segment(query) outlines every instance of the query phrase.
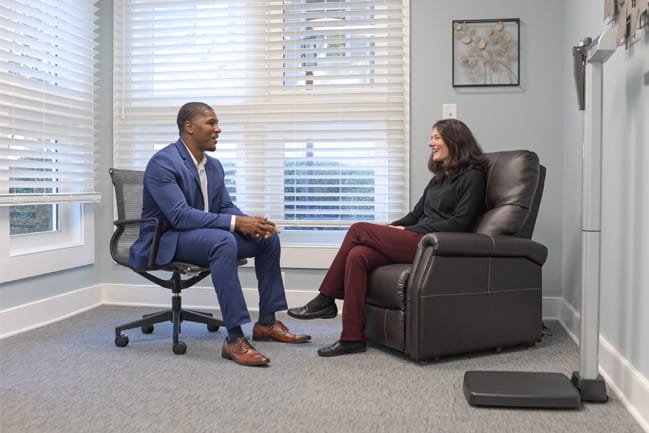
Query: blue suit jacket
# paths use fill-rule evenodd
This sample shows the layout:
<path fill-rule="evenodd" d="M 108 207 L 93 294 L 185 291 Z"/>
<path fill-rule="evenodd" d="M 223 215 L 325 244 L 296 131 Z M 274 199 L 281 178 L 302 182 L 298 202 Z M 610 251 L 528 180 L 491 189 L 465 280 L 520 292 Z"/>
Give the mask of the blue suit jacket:
<path fill-rule="evenodd" d="M 205 155 L 207 160 L 205 165 L 208 187 L 209 212 L 205 212 L 198 171 L 184 143 L 179 139 L 176 143 L 172 143 L 153 155 L 146 168 L 144 178 L 142 218 L 158 218 L 162 226 L 162 234 L 155 263 L 161 265 L 172 261 L 176 251 L 178 232 L 201 228 L 215 228 L 229 231 L 231 215 L 246 215 L 233 204 L 224 182 L 224 170 L 219 160 Z M 139 239 L 130 247 L 129 264 L 134 268 L 145 268 L 148 264 L 155 228 L 155 222 L 145 222 L 141 224 Z"/>

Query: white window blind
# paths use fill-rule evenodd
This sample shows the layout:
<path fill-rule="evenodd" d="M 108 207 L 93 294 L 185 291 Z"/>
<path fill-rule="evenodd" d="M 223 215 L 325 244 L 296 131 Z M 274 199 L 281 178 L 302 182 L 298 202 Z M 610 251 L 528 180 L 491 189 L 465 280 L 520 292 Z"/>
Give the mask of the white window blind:
<path fill-rule="evenodd" d="M 402 215 L 408 206 L 408 0 L 360 0 L 338 1 L 315 0 L 255 1 L 250 0 L 190 1 L 116 0 L 114 8 L 114 165 L 124 168 L 143 169 L 152 154 L 178 137 L 175 119 L 179 106 L 190 101 L 203 101 L 215 108 L 222 130 L 214 155 L 224 163 L 231 196 L 246 213 L 264 215 L 284 225 L 286 230 L 309 231 L 312 240 L 318 227 L 325 238 L 328 230 L 359 220 L 385 222 Z"/>
<path fill-rule="evenodd" d="M 26 205 L 96 201 L 100 197 L 94 191 L 93 82 L 94 44 L 94 9 L 92 1 L 72 1 L 2 0 L 0 4 L 0 97 L 2 104 L 0 111 L 0 205 Z"/>

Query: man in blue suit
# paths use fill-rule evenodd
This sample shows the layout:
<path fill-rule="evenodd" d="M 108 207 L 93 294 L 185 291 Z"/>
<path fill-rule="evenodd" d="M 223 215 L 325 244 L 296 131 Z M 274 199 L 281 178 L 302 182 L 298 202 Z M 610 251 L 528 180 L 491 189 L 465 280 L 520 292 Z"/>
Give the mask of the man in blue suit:
<path fill-rule="evenodd" d="M 153 155 L 145 170 L 142 218 L 156 218 L 161 221 L 162 233 L 155 264 L 166 264 L 174 260 L 187 262 L 209 267 L 228 336 L 222 345 L 222 356 L 243 365 L 267 365 L 271 360 L 256 350 L 244 335 L 240 325 L 251 322 L 238 276 L 237 263 L 242 258 L 255 257 L 255 270 L 259 287 L 259 319 L 253 328 L 253 339 L 298 343 L 308 341 L 311 336 L 292 334 L 275 316 L 275 312 L 288 309 L 279 266 L 280 252 L 279 232 L 274 223 L 263 217 L 246 215 L 232 202 L 224 181 L 224 171 L 220 161 L 205 154 L 216 149 L 217 138 L 221 132 L 215 112 L 208 104 L 192 101 L 180 108 L 177 118 L 180 138 Z M 141 268 L 147 265 L 156 223 L 146 222 L 141 225 L 139 238 L 130 249 L 129 264 L 134 268 Z"/>

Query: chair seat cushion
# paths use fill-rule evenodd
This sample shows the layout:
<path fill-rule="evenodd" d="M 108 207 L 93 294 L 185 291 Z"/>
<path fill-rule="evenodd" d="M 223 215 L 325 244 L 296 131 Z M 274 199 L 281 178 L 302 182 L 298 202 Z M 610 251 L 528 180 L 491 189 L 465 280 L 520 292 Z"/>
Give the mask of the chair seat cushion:
<path fill-rule="evenodd" d="M 373 305 L 378 306 L 383 308 L 405 310 L 405 294 L 409 276 L 412 268 L 412 264 L 391 264 L 384 266 L 378 267 L 370 273 L 368 283 L 367 303 Z"/>
<path fill-rule="evenodd" d="M 174 261 L 168 264 L 158 267 L 157 269 L 173 272 L 176 271 L 180 272 L 182 274 L 189 275 L 198 274 L 204 272 L 210 272 L 210 268 L 201 266 L 194 264 L 178 261 Z M 241 266 L 247 264 L 247 259 L 240 259 L 236 265 Z"/>
<path fill-rule="evenodd" d="M 166 265 L 160 267 L 161 269 L 172 272 L 177 271 L 183 274 L 197 274 L 203 272 L 210 272 L 210 267 L 204 267 L 193 264 L 177 261 L 174 261 Z"/>

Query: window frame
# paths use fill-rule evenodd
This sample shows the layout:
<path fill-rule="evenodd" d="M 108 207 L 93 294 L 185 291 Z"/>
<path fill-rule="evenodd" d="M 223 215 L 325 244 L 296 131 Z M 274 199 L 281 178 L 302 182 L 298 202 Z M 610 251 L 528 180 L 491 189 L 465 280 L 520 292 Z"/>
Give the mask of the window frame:
<path fill-rule="evenodd" d="M 66 221 L 61 221 L 61 230 L 53 236 L 50 232 L 36 234 L 11 236 L 9 228 L 9 206 L 0 206 L 0 260 L 0 268 L 4 269 L 0 276 L 0 283 L 2 283 L 92 264 L 95 260 L 94 217 L 93 205 L 89 203 L 68 204 L 77 210 L 70 210 Z M 21 242 L 16 246 L 15 236 L 29 236 L 29 243 Z"/>
<path fill-rule="evenodd" d="M 92 264 L 95 260 L 94 203 L 101 201 L 101 195 L 95 191 L 95 168 L 96 146 L 94 106 L 96 46 L 97 27 L 95 21 L 97 10 L 91 3 L 32 1 L 7 2 L 3 0 L 0 7 L 10 20 L 6 30 L 9 45 L 0 58 L 0 70 L 8 100 L 7 109 L 0 113 L 4 125 L 0 141 L 0 277 L 2 283 Z M 11 235 L 10 206 L 46 204 L 56 206 L 60 224 L 55 231 Z"/>

